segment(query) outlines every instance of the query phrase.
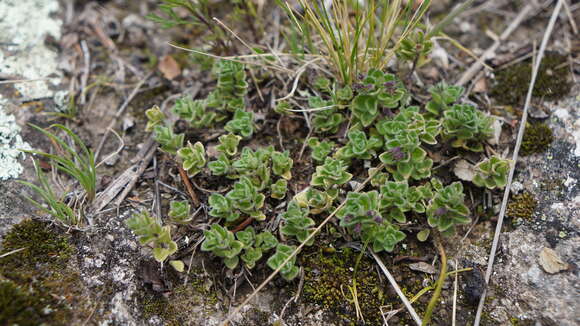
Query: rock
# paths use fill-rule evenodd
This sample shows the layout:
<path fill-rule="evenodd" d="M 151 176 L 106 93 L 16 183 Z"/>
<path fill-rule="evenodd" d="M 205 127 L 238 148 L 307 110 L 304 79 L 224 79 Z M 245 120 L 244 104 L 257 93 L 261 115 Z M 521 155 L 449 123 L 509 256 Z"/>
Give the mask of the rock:
<path fill-rule="evenodd" d="M 549 248 L 544 247 L 540 253 L 538 262 L 543 267 L 544 271 L 550 274 L 554 274 L 568 269 L 570 264 L 565 263 L 555 251 Z"/>
<path fill-rule="evenodd" d="M 417 271 L 429 274 L 435 274 L 436 272 L 435 268 L 430 264 L 423 262 L 416 262 L 418 263 L 413 263 L 409 264 L 409 268 L 414 271 Z"/>
<path fill-rule="evenodd" d="M 472 181 L 475 175 L 475 167 L 465 160 L 459 160 L 455 165 L 453 171 L 456 176 L 462 180 L 467 181 Z"/>

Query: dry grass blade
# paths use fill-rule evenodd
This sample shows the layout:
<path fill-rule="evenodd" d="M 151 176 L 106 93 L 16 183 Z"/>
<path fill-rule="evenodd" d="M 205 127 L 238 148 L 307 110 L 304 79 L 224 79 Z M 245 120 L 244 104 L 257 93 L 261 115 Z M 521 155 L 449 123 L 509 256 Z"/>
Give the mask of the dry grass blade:
<path fill-rule="evenodd" d="M 389 281 L 391 285 L 395 290 L 395 291 L 409 312 L 416 324 L 420 326 L 421 324 L 421 319 L 414 309 L 409 301 L 398 285 L 396 281 L 376 253 L 370 251 L 370 252 L 377 263 Z"/>
<path fill-rule="evenodd" d="M 552 32 L 559 13 L 561 10 L 564 0 L 559 0 L 554 9 L 541 43 L 537 59 L 535 62 L 532 73 L 531 80 L 528 90 L 516 142 L 512 159 L 514 163 L 511 167 L 507 182 L 497 223 L 485 277 L 486 284 L 488 284 L 492 273 L 494 260 L 497 249 L 500 234 L 506 210 L 516 164 L 525 129 L 528 111 L 530 104 L 534 87 L 540 66 L 547 44 Z M 487 293 L 487 288 L 485 288 L 480 299 L 474 323 L 474 326 L 478 326 L 480 322 L 483 309 Z"/>
<path fill-rule="evenodd" d="M 333 212 L 319 224 L 319 225 L 287 258 L 281 263 L 279 267 L 275 270 L 252 292 L 221 324 L 223 326 L 227 326 L 234 316 L 240 312 L 243 306 L 250 302 L 257 294 L 260 291 L 272 280 L 289 261 L 297 255 L 300 251 L 314 236 L 318 234 L 322 229 L 336 214 L 345 205 L 346 201 L 345 199 L 339 206 L 335 208 Z M 373 177 L 384 168 L 384 164 L 380 164 L 369 176 L 369 177 L 354 190 L 354 192 L 360 192 Z"/>

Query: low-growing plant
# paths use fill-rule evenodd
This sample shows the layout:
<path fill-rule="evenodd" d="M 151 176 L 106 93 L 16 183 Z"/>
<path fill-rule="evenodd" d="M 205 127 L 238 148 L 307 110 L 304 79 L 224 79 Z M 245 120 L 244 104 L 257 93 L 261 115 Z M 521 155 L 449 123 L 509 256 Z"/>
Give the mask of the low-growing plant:
<path fill-rule="evenodd" d="M 286 195 L 288 185 L 288 181 L 284 179 L 279 179 L 274 183 L 270 186 L 271 190 L 271 197 L 277 199 L 283 199 Z"/>
<path fill-rule="evenodd" d="M 314 220 L 308 217 L 309 213 L 309 209 L 301 206 L 295 201 L 291 201 L 288 205 L 286 212 L 280 214 L 280 218 L 284 221 L 284 225 L 280 229 L 283 235 L 295 237 L 300 243 L 304 242 L 311 233 L 315 224 Z M 312 245 L 314 239 L 312 238 L 305 244 Z"/>
<path fill-rule="evenodd" d="M 345 184 L 352 178 L 352 174 L 347 172 L 348 166 L 344 161 L 327 157 L 323 165 L 317 167 L 315 172 L 312 177 L 311 182 L 311 186 L 318 186 L 322 187 L 326 190 L 328 190 L 335 186 L 339 186 Z"/>
<path fill-rule="evenodd" d="M 254 114 L 252 112 L 244 111 L 243 109 L 237 108 L 232 119 L 225 124 L 225 130 L 230 132 L 234 134 L 238 134 L 244 138 L 250 138 L 254 132 L 254 125 L 253 118 Z"/>
<path fill-rule="evenodd" d="M 420 59 L 425 57 L 432 51 L 433 43 L 423 30 L 418 29 L 414 32 L 410 34 L 407 38 L 401 40 L 400 47 L 397 49 L 396 54 L 398 58 L 413 62 L 415 66 L 420 60 Z"/>
<path fill-rule="evenodd" d="M 312 214 L 318 214 L 323 212 L 330 208 L 334 200 L 333 196 L 329 195 L 329 193 L 325 191 L 321 191 L 312 187 L 308 187 L 302 191 L 294 197 L 294 201 L 300 205 L 300 207 L 309 208 L 309 212 Z"/>
<path fill-rule="evenodd" d="M 330 133 L 335 133 L 339 127 L 345 120 L 344 116 L 339 112 L 334 103 L 330 100 L 323 100 L 321 97 L 315 96 L 309 98 L 308 102 L 309 106 L 315 113 L 312 118 L 312 125 L 315 131 L 321 133 L 327 132 Z"/>
<path fill-rule="evenodd" d="M 258 234 L 257 235 L 253 227 L 249 226 L 245 230 L 236 232 L 236 238 L 244 244 L 244 253 L 240 255 L 240 257 L 248 269 L 254 268 L 256 263 L 260 260 L 264 252 L 268 251 L 278 245 L 278 241 L 274 235 L 268 231 L 264 231 Z"/>
<path fill-rule="evenodd" d="M 291 173 L 291 169 L 293 165 L 293 161 L 289 155 L 289 150 L 282 153 L 275 151 L 271 153 L 272 165 L 272 172 L 276 175 L 280 176 L 288 181 L 292 177 Z"/>
<path fill-rule="evenodd" d="M 214 112 L 206 110 L 206 101 L 202 100 L 193 100 L 189 97 L 185 97 L 177 100 L 171 110 L 180 118 L 188 122 L 192 127 L 197 128 L 204 128 L 212 126 L 217 118 L 217 114 Z"/>
<path fill-rule="evenodd" d="M 158 125 L 154 127 L 154 136 L 155 140 L 159 143 L 161 150 L 169 154 L 176 155 L 177 151 L 183 147 L 183 145 L 185 134 L 174 134 L 172 127 L 160 126 Z"/>
<path fill-rule="evenodd" d="M 276 250 L 275 254 L 268 259 L 267 264 L 270 268 L 274 270 L 278 269 L 287 258 L 293 253 L 296 248 L 295 246 L 289 246 L 281 243 L 276 246 Z M 290 281 L 296 277 L 299 272 L 299 267 L 295 266 L 296 258 L 296 254 L 281 268 L 280 273 L 284 279 Z"/>
<path fill-rule="evenodd" d="M 394 181 L 387 181 L 380 189 L 380 208 L 383 213 L 383 216 L 390 221 L 394 220 L 400 223 L 405 223 L 407 220 L 405 214 L 406 212 L 411 211 L 418 213 L 424 213 L 425 211 L 426 200 L 430 199 L 433 195 L 432 191 L 429 185 L 410 187 L 406 181 L 392 182 Z"/>
<path fill-rule="evenodd" d="M 488 139 L 492 134 L 493 130 L 492 128 L 493 118 L 476 109 L 474 106 L 468 105 L 456 104 L 444 112 L 442 124 L 444 135 L 447 139 L 452 139 L 452 147 L 458 147 L 477 152 L 483 151 L 482 141 Z"/>
<path fill-rule="evenodd" d="M 476 172 L 472 181 L 473 183 L 479 187 L 485 187 L 489 189 L 504 188 L 507 183 L 508 176 L 510 169 L 510 160 L 503 159 L 497 156 L 493 156 L 479 163 L 475 167 Z"/>
<path fill-rule="evenodd" d="M 227 134 L 229 135 L 223 135 L 219 137 L 220 145 L 216 146 L 216 149 L 220 152 L 225 154 L 231 157 L 237 154 L 238 148 L 239 143 L 242 138 L 242 137 L 232 134 Z"/>
<path fill-rule="evenodd" d="M 340 225 L 348 229 L 353 236 L 360 239 L 365 243 L 371 244 L 372 248 L 376 253 L 384 250 L 389 252 L 393 250 L 395 245 L 406 237 L 404 233 L 398 230 L 398 228 L 382 217 L 379 207 L 379 194 L 376 190 L 365 193 L 360 193 L 350 192 L 347 196 L 344 207 L 337 212 L 337 216 L 340 220 Z"/>
<path fill-rule="evenodd" d="M 201 251 L 210 251 L 215 255 L 222 258 L 225 265 L 230 269 L 234 269 L 238 265 L 240 257 L 238 256 L 244 247 L 243 241 L 236 240 L 234 234 L 230 231 L 216 223 L 211 225 L 209 230 L 204 231 L 205 240 L 203 242 L 201 246 Z"/>
<path fill-rule="evenodd" d="M 429 88 L 430 93 L 432 98 L 425 106 L 426 111 L 431 114 L 435 117 L 439 117 L 444 111 L 448 110 L 450 105 L 458 101 L 464 92 L 464 88 L 460 86 L 448 85 L 443 81 Z"/>
<path fill-rule="evenodd" d="M 335 154 L 336 157 L 342 160 L 349 160 L 353 158 L 368 160 L 377 156 L 377 150 L 382 149 L 383 143 L 382 137 L 379 135 L 371 135 L 369 138 L 364 131 L 359 130 L 349 131 L 348 136 L 349 142 Z"/>
<path fill-rule="evenodd" d="M 186 224 L 192 221 L 192 217 L 190 213 L 191 208 L 187 200 L 183 201 L 170 201 L 170 209 L 168 213 L 171 222 L 177 224 Z"/>
<path fill-rule="evenodd" d="M 170 226 L 163 226 L 153 217 L 146 211 L 144 211 L 134 215 L 125 221 L 126 226 L 133 231 L 137 236 L 141 245 L 151 245 L 153 249 L 152 252 L 153 256 L 158 263 L 163 263 L 168 257 L 177 251 L 177 244 L 171 239 L 171 230 Z"/>
<path fill-rule="evenodd" d="M 197 142 L 193 145 L 190 143 L 185 147 L 180 148 L 177 152 L 177 156 L 183 163 L 183 169 L 187 172 L 190 177 L 197 175 L 206 165 L 206 161 L 205 148 L 201 142 Z"/>
<path fill-rule="evenodd" d="M 219 60 L 216 64 L 215 70 L 218 80 L 216 89 L 209 94 L 207 100 L 207 105 L 218 109 L 233 112 L 245 109 L 245 103 L 244 98 L 247 92 L 248 85 L 245 80 L 246 76 L 243 64 L 235 61 L 227 60 Z"/>
<path fill-rule="evenodd" d="M 260 210 L 264 204 L 265 197 L 263 194 L 259 193 L 257 187 L 246 177 L 241 177 L 239 181 L 235 183 L 233 189 L 226 194 L 226 197 L 231 203 L 232 208 L 237 210 L 259 221 L 263 221 L 266 217 Z"/>
<path fill-rule="evenodd" d="M 330 141 L 321 141 L 315 137 L 310 137 L 307 142 L 308 146 L 312 149 L 311 156 L 313 160 L 319 162 L 323 162 L 329 155 L 333 150 L 335 146 L 335 143 Z"/>
<path fill-rule="evenodd" d="M 232 170 L 232 163 L 225 153 L 221 153 L 220 154 L 217 159 L 217 160 L 209 162 L 208 167 L 213 175 L 220 176 L 226 175 L 230 173 Z"/>
<path fill-rule="evenodd" d="M 437 229 L 442 234 L 448 236 L 455 233 L 455 226 L 463 224 L 468 224 L 471 220 L 469 216 L 470 212 L 464 202 L 463 186 L 461 182 L 455 182 L 444 187 L 438 179 L 432 179 L 431 183 L 435 192 L 426 209 L 427 216 L 427 220 L 430 226 Z"/>

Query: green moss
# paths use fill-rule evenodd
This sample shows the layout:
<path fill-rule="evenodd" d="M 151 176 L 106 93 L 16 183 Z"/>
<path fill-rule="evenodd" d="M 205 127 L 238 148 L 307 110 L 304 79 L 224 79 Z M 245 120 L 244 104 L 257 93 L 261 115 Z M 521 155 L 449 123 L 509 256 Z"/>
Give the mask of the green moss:
<path fill-rule="evenodd" d="M 11 325 L 11 323 L 3 323 L 2 320 L 26 320 L 30 317 L 32 321 L 31 325 L 39 325 L 35 318 L 39 318 L 43 323 L 51 325 L 70 325 L 74 318 L 85 314 L 90 301 L 86 299 L 80 300 L 79 274 L 69 268 L 68 261 L 74 251 L 68 242 L 67 238 L 51 229 L 47 223 L 34 220 L 26 220 L 14 226 L 4 239 L 1 246 L 0 255 L 14 250 L 23 249 L 0 259 L 0 278 L 3 282 L 2 290 L 14 300 L 14 305 L 7 309 L 1 309 L 0 325 Z M 18 309 L 20 303 L 26 303 L 31 309 Z M 8 301 L 0 304 L 7 305 Z M 74 305 L 74 311 L 70 308 Z"/>
<path fill-rule="evenodd" d="M 303 291 L 305 302 L 318 304 L 332 312 L 339 318 L 354 324 L 357 320 L 352 295 L 348 288 L 353 286 L 353 278 L 355 263 L 359 254 L 350 249 L 343 249 L 326 255 L 323 250 L 315 251 L 301 256 L 302 264 L 305 269 L 305 281 Z M 377 275 L 374 262 L 364 256 L 360 262 L 356 276 L 356 289 L 359 303 L 366 325 L 382 325 L 382 319 L 379 308 L 390 303 L 386 286 Z M 406 289 L 411 297 L 416 292 L 416 288 Z"/>
<path fill-rule="evenodd" d="M 514 196 L 511 201 L 508 205 L 507 211 L 507 215 L 511 217 L 515 220 L 520 219 L 526 220 L 530 220 L 534 212 L 537 205 L 537 202 L 533 195 L 528 192 L 524 192 L 524 193 Z"/>
<path fill-rule="evenodd" d="M 44 320 L 43 309 L 44 305 L 34 296 L 27 293 L 12 282 L 8 281 L 0 281 L 0 325 L 36 326 L 41 324 Z"/>
<path fill-rule="evenodd" d="M 219 301 L 218 297 L 205 280 L 201 278 L 193 277 L 188 284 L 179 286 L 173 289 L 170 294 L 166 297 L 157 293 L 142 293 L 140 300 L 143 316 L 146 319 L 157 316 L 163 319 L 166 325 L 190 325 L 197 320 L 200 320 L 199 313 L 206 314 L 210 314 L 215 313 L 216 305 Z M 200 270 L 192 270 L 190 275 L 199 275 L 204 272 Z"/>
<path fill-rule="evenodd" d="M 525 156 L 536 153 L 540 153 L 546 150 L 548 146 L 552 143 L 553 139 L 553 134 L 551 129 L 544 123 L 528 123 L 526 127 L 521 146 L 520 154 Z"/>
<path fill-rule="evenodd" d="M 568 94 L 571 89 L 571 83 L 568 78 L 569 70 L 566 57 L 556 54 L 548 54 L 543 59 L 536 82 L 533 93 L 534 97 L 550 100 L 558 99 Z M 512 105 L 523 105 L 531 79 L 532 65 L 530 61 L 517 64 L 496 73 L 496 82 L 491 91 L 491 95 L 501 104 Z"/>
<path fill-rule="evenodd" d="M 8 256 L 2 259 L 2 270 L 6 270 L 11 269 L 15 270 L 22 267 L 32 268 L 39 264 L 59 264 L 66 260 L 70 257 L 72 250 L 66 238 L 49 229 L 47 224 L 36 220 L 27 220 L 14 226 L 11 230 L 5 237 L 2 244 L 2 252 L 7 252 L 24 248 L 24 250 Z"/>

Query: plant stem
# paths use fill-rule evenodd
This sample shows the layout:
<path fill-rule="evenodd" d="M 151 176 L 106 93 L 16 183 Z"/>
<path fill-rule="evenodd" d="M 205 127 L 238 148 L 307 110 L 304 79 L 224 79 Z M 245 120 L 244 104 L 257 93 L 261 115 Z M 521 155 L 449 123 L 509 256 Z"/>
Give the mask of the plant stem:
<path fill-rule="evenodd" d="M 433 311 L 439 299 L 444 281 L 447 275 L 447 259 L 445 251 L 438 236 L 436 236 L 435 239 L 436 245 L 438 249 L 439 253 L 441 257 L 441 268 L 439 277 L 436 283 L 436 287 L 432 297 L 428 305 L 422 322 L 422 326 L 427 326 L 430 322 Z"/>

